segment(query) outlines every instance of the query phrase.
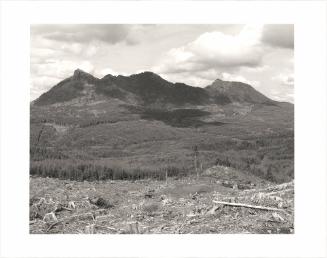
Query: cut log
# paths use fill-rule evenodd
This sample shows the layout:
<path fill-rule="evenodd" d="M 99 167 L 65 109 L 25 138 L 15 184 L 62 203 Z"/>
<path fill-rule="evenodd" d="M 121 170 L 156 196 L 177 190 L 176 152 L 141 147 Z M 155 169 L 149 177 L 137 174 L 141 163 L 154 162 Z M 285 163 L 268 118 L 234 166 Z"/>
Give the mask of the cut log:
<path fill-rule="evenodd" d="M 265 210 L 272 211 L 277 211 L 284 212 L 288 213 L 285 210 L 276 208 L 260 206 L 250 205 L 249 204 L 226 202 L 213 200 L 213 202 L 217 204 L 221 204 L 230 206 L 243 207 L 255 209 Z"/>

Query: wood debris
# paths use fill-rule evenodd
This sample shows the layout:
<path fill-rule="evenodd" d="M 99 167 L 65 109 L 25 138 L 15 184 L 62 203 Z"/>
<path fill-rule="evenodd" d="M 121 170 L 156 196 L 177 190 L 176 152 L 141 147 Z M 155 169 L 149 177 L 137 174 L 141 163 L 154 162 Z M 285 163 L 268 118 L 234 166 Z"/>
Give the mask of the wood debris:
<path fill-rule="evenodd" d="M 171 181 L 168 186 L 163 182 L 143 181 L 134 183 L 117 181 L 113 185 L 109 182 L 98 183 L 94 185 L 88 182 L 73 182 L 68 199 L 65 190 L 61 192 L 56 179 L 38 179 L 46 182 L 48 187 L 57 191 L 50 195 L 39 197 L 32 197 L 30 201 L 30 232 L 40 234 L 44 233 L 93 234 L 161 234 L 244 233 L 267 233 L 277 234 L 294 232 L 293 217 L 294 204 L 293 199 L 294 192 L 292 184 L 277 186 L 270 186 L 256 190 L 243 190 L 227 188 L 212 182 L 215 188 L 209 191 L 202 190 L 210 188 L 199 188 L 197 181 Z M 126 191 L 117 192 L 118 187 L 125 187 Z M 154 193 L 151 198 L 145 197 L 145 193 Z M 45 215 L 52 212 L 53 216 L 48 214 L 44 220 Z M 185 194 L 179 193 L 186 190 Z M 32 196 L 38 196 L 37 192 Z M 64 183 L 62 188 L 66 189 Z M 184 184 L 181 188 L 179 184 Z"/>

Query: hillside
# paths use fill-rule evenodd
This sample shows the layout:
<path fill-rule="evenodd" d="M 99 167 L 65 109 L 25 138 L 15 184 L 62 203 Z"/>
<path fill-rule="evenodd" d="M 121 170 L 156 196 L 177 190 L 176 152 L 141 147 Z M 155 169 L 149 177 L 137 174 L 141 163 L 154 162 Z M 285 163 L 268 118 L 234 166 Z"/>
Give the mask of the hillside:
<path fill-rule="evenodd" d="M 77 69 L 72 76 L 59 83 L 31 103 L 31 128 L 30 143 L 31 165 L 30 174 L 36 175 L 83 180 L 94 180 L 100 177 L 106 179 L 136 179 L 149 177 L 160 178 L 163 172 L 168 170 L 169 176 L 186 175 L 194 173 L 194 146 L 199 150 L 197 168 L 203 170 L 218 164 L 234 168 L 249 174 L 276 182 L 292 181 L 294 162 L 294 108 L 292 104 L 273 101 L 263 95 L 247 84 L 236 82 L 226 82 L 218 80 L 204 88 L 193 87 L 182 83 L 172 83 L 151 72 L 146 72 L 129 76 L 120 76 L 107 75 L 100 79 Z"/>

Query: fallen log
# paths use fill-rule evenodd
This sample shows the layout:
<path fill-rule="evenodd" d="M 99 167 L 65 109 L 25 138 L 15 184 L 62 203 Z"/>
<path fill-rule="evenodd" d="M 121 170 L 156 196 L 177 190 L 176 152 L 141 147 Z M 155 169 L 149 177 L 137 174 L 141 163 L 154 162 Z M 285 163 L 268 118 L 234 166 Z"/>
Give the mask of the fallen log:
<path fill-rule="evenodd" d="M 252 205 L 241 203 L 236 203 L 220 201 L 213 200 L 214 203 L 219 204 L 231 206 L 242 207 L 250 208 L 255 209 L 265 210 L 272 211 L 278 211 L 288 213 L 285 210 L 276 208 L 262 206 L 258 206 Z"/>

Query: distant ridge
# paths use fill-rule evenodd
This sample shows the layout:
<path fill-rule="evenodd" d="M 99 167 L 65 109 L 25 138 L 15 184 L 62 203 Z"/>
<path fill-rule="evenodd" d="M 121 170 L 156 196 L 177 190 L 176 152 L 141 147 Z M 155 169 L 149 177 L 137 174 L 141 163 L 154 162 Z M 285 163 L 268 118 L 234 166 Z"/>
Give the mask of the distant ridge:
<path fill-rule="evenodd" d="M 256 90 L 250 85 L 241 82 L 231 81 L 225 81 L 218 79 L 211 84 L 204 88 L 196 87 L 181 83 L 173 83 L 163 79 L 160 75 L 148 71 L 128 76 L 119 75 L 115 76 L 109 74 L 100 79 L 77 68 L 72 76 L 60 82 L 33 102 L 36 105 L 47 105 L 69 101 L 76 98 L 82 97 L 88 92 L 84 90 L 92 85 L 95 95 L 110 98 L 114 98 L 119 99 L 128 103 L 137 101 L 141 105 L 145 106 L 149 105 L 154 107 L 159 106 L 174 106 L 178 107 L 188 105 L 208 105 L 212 104 L 223 105 L 236 102 L 241 103 L 246 103 L 270 105 L 276 105 L 278 102 L 272 100 Z"/>

